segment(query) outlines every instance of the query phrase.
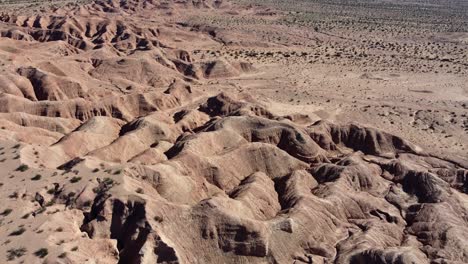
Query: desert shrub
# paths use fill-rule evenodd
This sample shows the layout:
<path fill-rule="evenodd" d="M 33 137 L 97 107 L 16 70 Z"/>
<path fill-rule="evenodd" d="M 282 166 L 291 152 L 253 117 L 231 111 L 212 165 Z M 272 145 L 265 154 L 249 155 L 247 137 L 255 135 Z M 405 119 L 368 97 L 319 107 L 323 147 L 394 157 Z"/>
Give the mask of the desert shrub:
<path fill-rule="evenodd" d="M 23 164 L 19 166 L 16 170 L 16 171 L 20 171 L 23 172 L 29 169 L 29 166 L 25 164 Z"/>
<path fill-rule="evenodd" d="M 46 211 L 46 208 L 44 207 L 42 207 L 36 211 L 36 214 L 40 214 Z"/>
<path fill-rule="evenodd" d="M 0 215 L 4 216 L 8 216 L 13 210 L 9 208 L 5 209 L 1 214 L 0 212 Z"/>
<path fill-rule="evenodd" d="M 42 248 L 40 249 L 35 252 L 34 251 L 34 255 L 40 258 L 43 258 L 48 255 L 48 249 L 46 248 Z"/>
<path fill-rule="evenodd" d="M 27 230 L 23 227 L 20 227 L 20 228 L 10 233 L 9 236 L 18 236 L 24 233 Z"/>
<path fill-rule="evenodd" d="M 31 180 L 36 181 L 40 180 L 42 176 L 39 174 L 35 175 L 35 176 L 31 178 Z"/>
<path fill-rule="evenodd" d="M 21 248 L 11 249 L 7 250 L 7 257 L 8 261 L 11 261 L 22 256 L 27 252 L 26 248 L 22 247 Z"/>
<path fill-rule="evenodd" d="M 80 177 L 74 177 L 70 179 L 70 182 L 73 183 L 79 182 L 82 178 Z"/>

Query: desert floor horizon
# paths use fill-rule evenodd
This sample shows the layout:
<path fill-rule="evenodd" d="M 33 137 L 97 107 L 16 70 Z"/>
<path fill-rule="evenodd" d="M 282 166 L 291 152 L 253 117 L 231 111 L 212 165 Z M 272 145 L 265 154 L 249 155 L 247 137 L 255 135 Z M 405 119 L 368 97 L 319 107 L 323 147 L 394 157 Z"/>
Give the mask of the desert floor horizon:
<path fill-rule="evenodd" d="M 285 1 L 271 0 L 120 0 L 50 1 L 0 0 L 0 239 L 0 263 L 364 263 L 400 264 L 405 263 L 468 263 L 468 4 L 461 0 L 436 1 L 306 0 Z"/>

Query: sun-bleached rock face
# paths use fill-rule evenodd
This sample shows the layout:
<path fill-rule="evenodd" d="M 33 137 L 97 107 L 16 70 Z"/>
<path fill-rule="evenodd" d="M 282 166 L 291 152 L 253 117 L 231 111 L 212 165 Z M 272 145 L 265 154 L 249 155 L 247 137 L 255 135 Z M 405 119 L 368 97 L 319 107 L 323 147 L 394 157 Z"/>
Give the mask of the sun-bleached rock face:
<path fill-rule="evenodd" d="M 147 11 L 225 8 L 228 3 L 221 1 L 96 1 L 90 4 L 38 15 L 2 14 L 0 30 L 6 44 L 14 43 L 26 56 L 15 61 L 15 69 L 0 76 L 0 176 L 0 238 L 0 262 L 47 263 L 399 263 L 468 263 L 468 227 L 467 222 L 468 162 L 463 159 L 437 156 L 400 137 L 375 128 L 354 123 L 346 124 L 323 120 L 312 123 L 312 118 L 304 113 L 277 115 L 264 104 L 243 93 L 204 91 L 205 82 L 255 72 L 253 65 L 241 62 L 194 60 L 188 51 L 171 45 L 198 37 L 207 43 L 216 42 L 204 32 L 194 32 L 173 26 L 180 37 L 164 36 L 167 24 L 159 23 L 161 29 L 139 25 L 128 17 Z M 29 61 L 27 50 L 37 46 L 40 56 Z M 47 59 L 51 49 L 62 52 L 55 60 Z"/>

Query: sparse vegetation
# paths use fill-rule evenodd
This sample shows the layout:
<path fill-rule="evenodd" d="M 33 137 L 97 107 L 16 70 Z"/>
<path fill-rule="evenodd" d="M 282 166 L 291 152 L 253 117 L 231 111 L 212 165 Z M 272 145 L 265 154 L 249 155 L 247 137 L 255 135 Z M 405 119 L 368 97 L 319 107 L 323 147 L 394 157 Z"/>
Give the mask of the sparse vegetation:
<path fill-rule="evenodd" d="M 34 252 L 34 255 L 40 258 L 43 258 L 47 256 L 48 254 L 48 249 L 46 248 L 42 248 Z"/>
<path fill-rule="evenodd" d="M 78 250 L 78 246 L 73 246 L 75 247 L 71 248 L 71 251 L 77 251 Z"/>
<path fill-rule="evenodd" d="M 23 234 L 26 230 L 24 227 L 21 227 L 16 230 L 10 233 L 9 236 L 18 236 Z"/>
<path fill-rule="evenodd" d="M 41 214 L 46 211 L 46 208 L 44 207 L 42 207 L 38 209 L 35 213 L 37 214 Z"/>
<path fill-rule="evenodd" d="M 25 164 L 23 164 L 19 166 L 16 170 L 17 171 L 23 172 L 28 170 L 29 168 L 29 166 Z"/>
<path fill-rule="evenodd" d="M 11 249 L 7 250 L 7 260 L 10 261 L 14 260 L 14 259 L 22 257 L 27 251 L 25 247 L 19 247 L 21 248 Z"/>
<path fill-rule="evenodd" d="M 36 181 L 40 180 L 42 176 L 39 174 L 38 174 L 31 178 L 32 181 Z"/>
<path fill-rule="evenodd" d="M 61 253 L 59 256 L 58 254 L 58 258 L 62 259 L 66 257 L 68 255 L 66 254 L 68 253 L 65 252 Z"/>
<path fill-rule="evenodd" d="M 73 177 L 70 179 L 71 184 L 72 183 L 76 183 L 78 182 L 83 178 L 79 177 L 75 177 L 77 176 Z"/>
<path fill-rule="evenodd" d="M 96 193 L 98 193 L 106 191 L 113 187 L 116 183 L 117 184 L 113 179 L 107 177 L 102 180 L 102 182 L 98 177 L 99 186 L 93 188 L 93 192 Z"/>
<path fill-rule="evenodd" d="M 13 210 L 9 208 L 5 209 L 2 213 L 0 213 L 1 216 L 8 216 Z"/>

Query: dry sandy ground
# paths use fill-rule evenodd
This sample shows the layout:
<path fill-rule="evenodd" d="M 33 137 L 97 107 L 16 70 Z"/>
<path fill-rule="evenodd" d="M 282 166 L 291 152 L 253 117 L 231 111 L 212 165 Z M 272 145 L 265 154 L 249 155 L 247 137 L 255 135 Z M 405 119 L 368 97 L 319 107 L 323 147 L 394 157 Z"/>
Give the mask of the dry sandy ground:
<path fill-rule="evenodd" d="M 20 3 L 6 2 L 0 20 L 0 263 L 396 263 L 468 263 L 468 84 L 466 74 L 468 70 L 468 7 L 464 1 L 392 1 L 370 2 L 239 0 L 234 1 L 132 1 Z"/>

